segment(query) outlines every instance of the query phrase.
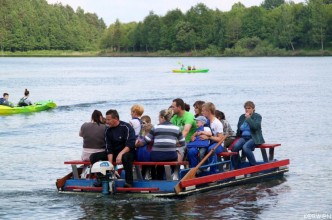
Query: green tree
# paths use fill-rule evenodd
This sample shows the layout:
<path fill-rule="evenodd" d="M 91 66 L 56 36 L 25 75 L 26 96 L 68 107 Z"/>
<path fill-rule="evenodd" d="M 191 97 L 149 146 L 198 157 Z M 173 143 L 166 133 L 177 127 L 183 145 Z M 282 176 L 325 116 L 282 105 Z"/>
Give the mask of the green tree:
<path fill-rule="evenodd" d="M 321 50 L 324 50 L 324 42 L 326 38 L 328 19 L 328 13 L 327 11 L 323 0 L 309 0 L 308 5 L 309 9 L 311 13 L 310 20 L 311 27 L 310 34 L 312 41 L 317 44 L 320 44 Z"/>
<path fill-rule="evenodd" d="M 112 32 L 113 44 L 114 46 L 116 51 L 120 52 L 121 44 L 122 33 L 121 28 L 121 24 L 119 20 L 117 19 L 114 25 L 113 34 Z"/>
<path fill-rule="evenodd" d="M 187 21 L 189 22 L 194 30 L 195 36 L 195 48 L 193 49 L 203 49 L 207 48 L 209 44 L 210 44 L 214 41 L 213 36 L 214 31 L 215 33 L 214 20 L 214 13 L 209 9 L 202 3 L 200 3 L 193 7 L 187 12 L 185 16 Z"/>
<path fill-rule="evenodd" d="M 243 15 L 245 11 L 246 10 L 242 4 L 238 3 L 239 4 L 234 4 L 231 11 L 226 13 L 225 18 L 225 48 L 229 48 L 234 46 L 237 41 L 242 37 L 242 25 Z"/>
<path fill-rule="evenodd" d="M 264 0 L 262 4 L 260 5 L 267 10 L 268 10 L 274 9 L 282 5 L 283 4 L 285 4 L 285 0 Z"/>
<path fill-rule="evenodd" d="M 189 22 L 181 21 L 176 26 L 177 33 L 176 36 L 176 42 L 175 49 L 181 51 L 188 51 L 194 49 L 195 51 L 196 47 L 196 44 L 195 46 L 196 40 L 196 35 L 194 29 L 190 23 Z"/>
<path fill-rule="evenodd" d="M 176 30 L 176 26 L 180 21 L 184 21 L 184 16 L 181 10 L 177 9 L 176 10 L 168 11 L 166 15 L 165 16 L 161 18 L 161 29 L 160 31 L 161 35 L 160 42 L 160 49 L 173 50 L 176 48 L 175 42 L 177 33 Z"/>
<path fill-rule="evenodd" d="M 263 19 L 265 15 L 265 11 L 260 7 L 253 6 L 245 10 L 242 20 L 242 30 L 243 37 L 249 37 L 249 38 L 257 36 L 257 37 L 261 38 L 263 34 L 263 30 L 262 28 L 264 24 L 264 23 Z"/>
<path fill-rule="evenodd" d="M 159 47 L 161 35 L 160 31 L 161 27 L 161 23 L 160 18 L 159 16 L 154 14 L 152 10 L 147 17 L 145 17 L 143 24 L 143 42 L 145 45 L 145 50 L 148 51 L 151 49 L 154 51 L 160 50 L 159 49 Z"/>

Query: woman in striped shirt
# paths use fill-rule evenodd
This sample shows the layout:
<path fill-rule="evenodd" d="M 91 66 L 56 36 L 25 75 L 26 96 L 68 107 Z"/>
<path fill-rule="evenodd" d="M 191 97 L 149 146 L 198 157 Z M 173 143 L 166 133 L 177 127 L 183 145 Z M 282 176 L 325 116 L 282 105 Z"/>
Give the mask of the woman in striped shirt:
<path fill-rule="evenodd" d="M 170 109 L 160 111 L 159 116 L 159 124 L 154 126 L 148 134 L 144 138 L 141 142 L 137 143 L 137 147 L 153 141 L 153 145 L 151 153 L 151 161 L 160 162 L 177 161 L 178 157 L 176 150 L 178 146 L 179 147 L 185 146 L 185 140 L 179 127 L 171 123 L 170 120 L 174 112 Z M 157 166 L 157 179 L 162 179 L 164 171 L 162 165 L 161 167 Z"/>

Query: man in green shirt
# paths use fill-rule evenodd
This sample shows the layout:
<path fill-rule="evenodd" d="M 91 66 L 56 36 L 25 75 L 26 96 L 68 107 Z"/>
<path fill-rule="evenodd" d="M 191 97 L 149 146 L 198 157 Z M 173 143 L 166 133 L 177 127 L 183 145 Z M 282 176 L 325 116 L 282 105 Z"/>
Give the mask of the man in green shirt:
<path fill-rule="evenodd" d="M 186 142 L 190 141 L 193 134 L 195 133 L 196 129 L 196 122 L 192 113 L 185 111 L 185 104 L 183 100 L 179 98 L 175 99 L 174 99 L 172 103 L 172 107 L 174 115 L 171 120 L 171 123 L 179 127 L 182 132 L 182 133 L 185 138 Z M 184 160 L 183 159 L 184 153 L 184 149 L 179 148 L 178 152 L 180 153 L 179 160 L 180 161 Z"/>

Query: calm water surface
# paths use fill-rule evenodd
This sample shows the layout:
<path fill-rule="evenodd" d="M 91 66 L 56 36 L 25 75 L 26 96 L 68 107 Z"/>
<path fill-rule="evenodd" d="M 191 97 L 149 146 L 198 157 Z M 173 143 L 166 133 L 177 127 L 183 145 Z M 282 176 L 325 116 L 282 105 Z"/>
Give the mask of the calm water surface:
<path fill-rule="evenodd" d="M 326 214 L 332 217 L 332 173 L 330 163 L 332 143 L 332 118 L 330 113 L 332 105 L 332 57 L 309 57 L 307 58 L 0 58 L 0 93 L 9 92 L 11 101 L 17 102 L 21 97 L 25 88 L 30 89 L 30 98 L 34 101 L 52 99 L 59 105 L 57 109 L 36 113 L 7 116 L 0 116 L 0 151 L 1 159 L 0 180 L 0 219 L 206 219 L 308 219 L 308 214 Z M 55 187 L 55 180 L 70 172 L 70 167 L 64 165 L 62 161 L 80 158 L 82 140 L 78 135 L 81 124 L 89 120 L 93 109 L 99 109 L 104 113 L 111 108 L 117 108 L 122 120 L 128 121 L 130 116 L 130 107 L 137 102 L 144 105 L 146 114 L 156 123 L 159 110 L 169 107 L 173 99 L 179 97 L 191 105 L 197 100 L 211 101 L 224 113 L 234 129 L 238 119 L 243 110 L 243 103 L 248 100 L 253 100 L 256 105 L 256 111 L 263 116 L 263 134 L 267 142 L 283 144 L 276 151 L 276 157 L 282 159 L 287 158 L 291 160 L 290 172 L 286 174 L 284 179 L 221 189 L 202 194 L 198 194 L 182 199 L 165 199 L 125 197 L 119 196 L 104 197 L 100 195 L 78 195 L 58 194 Z M 208 74 L 179 74 L 171 73 L 171 69 L 178 68 L 180 62 L 198 67 L 211 69 Z M 256 151 L 256 158 L 261 161 L 261 155 Z"/>

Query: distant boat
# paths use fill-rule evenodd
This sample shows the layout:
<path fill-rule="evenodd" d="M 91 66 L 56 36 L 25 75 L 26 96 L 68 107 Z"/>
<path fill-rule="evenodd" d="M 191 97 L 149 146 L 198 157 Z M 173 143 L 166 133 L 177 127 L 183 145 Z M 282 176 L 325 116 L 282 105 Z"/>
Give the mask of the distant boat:
<path fill-rule="evenodd" d="M 172 72 L 177 73 L 206 73 L 210 70 L 208 69 L 201 69 L 191 70 L 187 70 L 176 69 L 172 70 Z"/>
<path fill-rule="evenodd" d="M 0 115 L 8 115 L 22 113 L 37 112 L 42 111 L 53 108 L 56 108 L 57 105 L 51 100 L 46 100 L 48 101 L 43 101 L 35 102 L 33 105 L 18 107 L 19 106 L 11 107 L 3 105 L 0 105 Z"/>

